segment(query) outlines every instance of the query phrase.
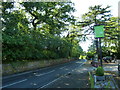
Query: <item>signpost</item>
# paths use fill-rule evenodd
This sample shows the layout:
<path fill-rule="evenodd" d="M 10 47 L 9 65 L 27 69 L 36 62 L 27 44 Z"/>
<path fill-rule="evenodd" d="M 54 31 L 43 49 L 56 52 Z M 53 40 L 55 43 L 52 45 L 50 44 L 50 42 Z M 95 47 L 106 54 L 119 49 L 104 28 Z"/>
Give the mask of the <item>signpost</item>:
<path fill-rule="evenodd" d="M 100 26 L 96 25 L 98 26 L 94 26 L 95 33 L 95 37 L 98 38 L 104 37 L 104 25 L 98 25 Z"/>
<path fill-rule="evenodd" d="M 95 25 L 94 28 L 95 34 L 95 38 L 98 38 L 99 40 L 99 49 L 100 61 L 101 67 L 102 65 L 102 53 L 101 42 L 101 38 L 105 37 L 104 36 L 104 25 Z"/>

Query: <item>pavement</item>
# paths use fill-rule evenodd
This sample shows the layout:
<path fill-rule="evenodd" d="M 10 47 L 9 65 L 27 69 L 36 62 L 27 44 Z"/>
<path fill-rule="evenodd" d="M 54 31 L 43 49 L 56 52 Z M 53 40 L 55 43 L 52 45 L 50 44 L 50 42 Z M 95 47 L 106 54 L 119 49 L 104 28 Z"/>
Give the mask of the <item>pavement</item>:
<path fill-rule="evenodd" d="M 113 63 L 107 63 L 103 62 L 104 71 L 108 71 L 115 72 L 117 75 L 118 73 L 118 59 L 115 63 L 111 62 Z"/>
<path fill-rule="evenodd" d="M 62 76 L 62 79 L 61 79 L 55 83 L 54 83 L 48 86 L 50 87 L 47 88 L 90 88 L 89 77 L 88 72 L 92 71 L 97 68 L 94 67 L 90 65 L 91 61 L 87 61 L 82 67 L 83 68 L 77 68 L 72 72 L 65 76 Z M 107 63 L 103 62 L 103 66 L 105 71 L 117 72 L 116 73 L 118 72 L 118 66 L 117 62 L 115 63 Z"/>
<path fill-rule="evenodd" d="M 114 63 L 107 63 L 103 62 L 103 66 L 105 71 L 109 73 L 111 75 L 112 75 L 115 81 L 115 82 L 119 88 L 120 90 L 120 76 L 118 74 L 118 63 L 120 63 L 120 60 L 118 60 Z"/>

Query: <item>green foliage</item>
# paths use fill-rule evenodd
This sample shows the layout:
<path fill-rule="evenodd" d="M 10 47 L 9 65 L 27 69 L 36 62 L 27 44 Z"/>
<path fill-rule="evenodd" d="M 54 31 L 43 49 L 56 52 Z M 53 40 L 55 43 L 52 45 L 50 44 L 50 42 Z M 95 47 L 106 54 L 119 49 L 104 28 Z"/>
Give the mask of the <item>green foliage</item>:
<path fill-rule="evenodd" d="M 6 62 L 8 62 L 20 60 L 32 60 L 51 59 L 63 58 L 74 57 L 79 57 L 80 53 L 82 53 L 82 49 L 78 44 L 75 39 L 74 39 L 70 37 L 62 37 L 61 34 L 62 33 L 68 30 L 66 27 L 66 23 L 73 24 L 75 20 L 74 17 L 69 13 L 74 12 L 73 3 L 69 2 L 64 3 L 56 2 L 26 2 L 18 3 L 21 7 L 15 9 L 14 4 L 14 2 L 2 2 L 2 24 L 3 22 L 2 29 L 2 36 L 3 40 L 2 45 L 3 43 L 2 53 L 2 57 L 3 63 Z M 72 43 L 71 40 L 71 38 L 72 39 Z"/>
<path fill-rule="evenodd" d="M 112 54 L 117 56 L 117 58 L 119 58 L 120 50 L 120 41 L 119 37 L 120 39 L 120 34 L 119 23 L 117 22 L 120 22 L 118 17 L 111 17 L 109 21 L 106 23 L 105 30 L 105 36 L 107 37 L 104 38 L 102 42 L 103 44 L 104 52 L 108 55 L 110 55 L 111 52 Z"/>
<path fill-rule="evenodd" d="M 99 76 L 103 76 L 104 75 L 104 71 L 103 67 L 101 67 L 99 66 L 96 71 L 96 75 Z"/>
<path fill-rule="evenodd" d="M 72 49 L 72 57 L 79 57 L 83 52 L 82 48 L 78 45 L 74 45 Z"/>
<path fill-rule="evenodd" d="M 89 11 L 86 13 L 82 15 L 83 22 L 88 22 L 86 23 L 82 23 L 81 25 L 85 27 L 86 26 L 92 26 L 84 31 L 87 32 L 89 31 L 87 30 L 91 30 L 91 33 L 93 33 L 93 25 L 98 24 L 105 24 L 107 20 L 108 22 L 111 16 L 110 11 L 110 9 L 109 11 L 110 6 L 106 6 L 104 9 L 102 6 L 103 5 L 97 5 L 89 7 Z"/>
<path fill-rule="evenodd" d="M 97 25 L 101 24 L 104 25 L 105 31 L 105 38 L 102 39 L 102 44 L 104 48 L 103 51 L 103 56 L 107 55 L 111 55 L 109 54 L 111 53 L 117 56 L 117 58 L 119 58 L 120 52 L 120 28 L 119 30 L 120 26 L 118 22 L 120 22 L 120 19 L 117 17 L 112 17 L 111 13 L 110 6 L 102 7 L 102 5 L 97 5 L 89 7 L 89 11 L 86 13 L 82 15 L 83 23 L 80 24 L 81 26 L 86 27 L 88 28 L 83 31 L 86 33 L 92 33 L 90 34 L 94 33 L 94 28 L 93 30 L 94 25 L 99 24 Z"/>
<path fill-rule="evenodd" d="M 92 45 L 88 47 L 87 58 L 88 59 L 90 60 L 92 58 L 93 60 L 94 56 L 95 52 L 96 54 L 95 49 L 95 43 L 92 44 Z"/>
<path fill-rule="evenodd" d="M 58 35 L 62 33 L 60 32 L 66 30 L 62 28 L 65 28 L 65 24 L 66 26 L 65 22 L 69 22 L 69 23 L 74 21 L 74 17 L 71 15 L 68 14 L 75 11 L 74 10 L 72 3 L 70 2 L 63 3 L 59 2 L 47 2 L 49 3 L 43 2 L 24 2 L 20 4 L 24 7 L 25 7 L 25 11 L 29 13 L 33 18 L 30 20 L 33 22 L 29 22 L 33 25 L 35 31 L 36 30 L 38 25 L 39 27 L 41 23 L 41 26 L 43 26 L 42 28 L 39 28 L 43 30 L 43 28 L 44 26 L 44 30 L 47 30 L 47 32 L 54 35 L 56 34 Z"/>
<path fill-rule="evenodd" d="M 92 57 L 93 60 L 95 52 L 96 51 L 92 52 L 87 52 L 87 58 L 89 61 Z"/>

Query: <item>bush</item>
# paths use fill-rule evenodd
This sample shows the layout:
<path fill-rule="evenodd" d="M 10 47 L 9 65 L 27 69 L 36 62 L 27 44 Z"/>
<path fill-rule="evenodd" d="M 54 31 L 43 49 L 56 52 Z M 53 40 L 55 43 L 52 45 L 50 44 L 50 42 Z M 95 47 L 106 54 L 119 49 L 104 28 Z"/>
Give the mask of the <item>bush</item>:
<path fill-rule="evenodd" d="M 98 67 L 96 71 L 96 75 L 99 76 L 103 76 L 104 75 L 104 71 L 103 67 Z"/>

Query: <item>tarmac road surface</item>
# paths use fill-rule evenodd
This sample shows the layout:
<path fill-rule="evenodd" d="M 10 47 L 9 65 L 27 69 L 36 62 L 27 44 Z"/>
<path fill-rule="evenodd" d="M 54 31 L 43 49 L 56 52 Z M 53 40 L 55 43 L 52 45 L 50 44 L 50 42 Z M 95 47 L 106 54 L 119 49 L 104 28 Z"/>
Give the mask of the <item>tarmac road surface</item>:
<path fill-rule="evenodd" d="M 3 88 L 31 88 L 35 89 L 40 88 L 46 88 L 50 86 L 52 84 L 57 82 L 59 80 L 64 78 L 60 78 L 64 75 L 70 74 L 70 73 L 74 72 L 75 69 L 83 67 L 81 66 L 88 60 L 82 59 L 79 60 L 77 60 L 62 64 L 49 67 L 45 68 L 32 71 L 21 73 L 8 76 L 2 78 L 2 86 L 3 90 L 5 89 Z"/>

